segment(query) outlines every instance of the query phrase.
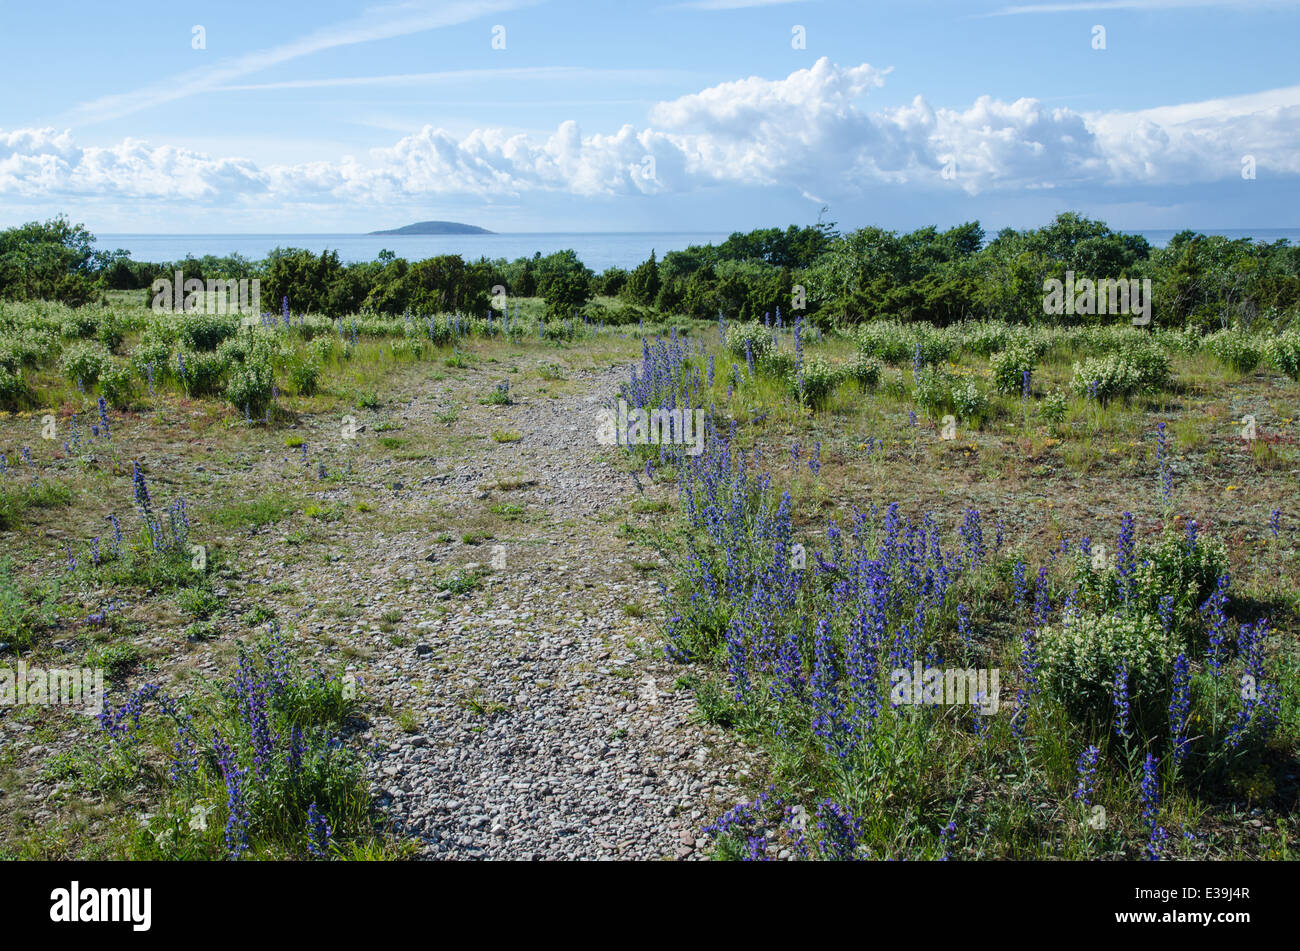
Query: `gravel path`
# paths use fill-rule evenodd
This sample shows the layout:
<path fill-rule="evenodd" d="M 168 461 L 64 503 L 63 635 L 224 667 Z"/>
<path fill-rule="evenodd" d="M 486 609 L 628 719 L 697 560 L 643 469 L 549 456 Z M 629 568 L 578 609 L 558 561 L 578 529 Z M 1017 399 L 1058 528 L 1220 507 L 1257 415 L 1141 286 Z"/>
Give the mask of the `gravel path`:
<path fill-rule="evenodd" d="M 375 751 L 371 778 L 398 831 L 417 840 L 425 858 L 696 858 L 699 826 L 741 799 L 741 786 L 752 764 L 718 729 L 693 721 L 694 695 L 675 686 L 684 669 L 663 659 L 658 632 L 661 614 L 658 570 L 642 574 L 631 563 L 653 557 L 615 534 L 623 511 L 640 496 L 630 476 L 598 460 L 594 421 L 597 401 L 615 392 L 624 372 L 611 370 L 575 378 L 580 396 L 499 406 L 460 405 L 459 430 L 517 430 L 522 440 L 493 446 L 406 490 L 408 504 L 417 509 L 432 499 L 480 508 L 499 499 L 527 503 L 528 517 L 514 538 L 497 538 L 507 561 L 479 589 L 459 596 L 433 591 L 421 581 L 443 561 L 464 566 L 464 546 L 435 546 L 415 532 L 375 540 L 370 564 L 352 567 L 343 585 L 368 591 L 363 615 L 350 633 L 352 640 L 370 633 L 371 654 L 352 666 L 363 680 L 365 697 L 395 713 L 374 717 L 365 738 Z M 411 643 L 400 648 L 374 630 L 376 617 L 394 607 L 404 610 Z M 446 407 L 447 396 L 418 398 L 405 415 L 421 420 Z M 501 472 L 522 472 L 526 484 L 504 492 L 495 487 Z M 481 564 L 492 558 L 491 544 L 473 549 Z M 403 729 L 396 724 L 401 710 L 409 711 Z M 414 585 L 392 584 L 398 578 L 415 579 Z"/>

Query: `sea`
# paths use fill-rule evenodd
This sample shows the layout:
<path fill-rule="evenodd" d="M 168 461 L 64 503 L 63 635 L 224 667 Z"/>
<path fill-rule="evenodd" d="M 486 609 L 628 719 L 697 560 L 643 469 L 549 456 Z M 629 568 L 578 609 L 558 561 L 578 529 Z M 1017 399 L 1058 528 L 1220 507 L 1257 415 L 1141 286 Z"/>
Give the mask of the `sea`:
<path fill-rule="evenodd" d="M 645 261 L 653 250 L 660 258 L 668 251 L 723 241 L 729 234 L 718 232 L 602 232 L 598 233 L 504 233 L 457 235 L 263 234 L 104 234 L 97 236 L 97 247 L 104 250 L 126 249 L 134 261 L 173 262 L 192 256 L 239 254 L 251 260 L 263 259 L 275 248 L 300 248 L 319 253 L 325 250 L 337 251 L 342 262 L 371 262 L 385 249 L 411 261 L 455 253 L 467 260 L 528 257 L 572 249 L 586 266 L 598 273 L 612 266 L 629 269 Z"/>
<path fill-rule="evenodd" d="M 239 254 L 251 260 L 260 260 L 275 248 L 302 248 L 316 253 L 334 249 L 345 262 L 373 261 L 383 249 L 412 261 L 445 254 L 460 254 L 465 260 L 515 258 L 572 249 L 581 261 L 598 273 L 611 266 L 629 269 L 646 260 L 653 250 L 661 259 L 665 252 L 724 241 L 728 232 L 634 232 L 538 233 L 449 235 L 273 234 L 100 234 L 96 245 L 106 251 L 125 249 L 134 261 L 173 262 L 192 256 Z M 1300 228 L 1261 228 L 1253 229 L 1204 230 L 1205 234 L 1272 242 L 1283 239 L 1300 245 Z M 1153 246 L 1165 246 L 1180 229 L 1154 229 L 1134 232 L 1145 236 Z"/>

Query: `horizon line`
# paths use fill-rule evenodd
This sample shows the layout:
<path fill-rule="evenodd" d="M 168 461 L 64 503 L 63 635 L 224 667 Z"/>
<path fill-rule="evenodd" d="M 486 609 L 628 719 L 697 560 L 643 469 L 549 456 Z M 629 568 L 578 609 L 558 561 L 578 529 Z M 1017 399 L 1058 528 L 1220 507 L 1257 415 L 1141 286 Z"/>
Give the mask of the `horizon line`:
<path fill-rule="evenodd" d="M 746 233 L 757 229 L 720 229 L 700 230 L 675 229 L 661 230 L 579 231 L 492 231 L 465 233 L 400 234 L 367 232 L 295 232 L 289 231 L 267 232 L 126 232 L 102 231 L 101 236 L 140 237 L 373 237 L 421 238 L 434 237 L 468 237 L 546 235 L 628 235 Z M 1262 230 L 1285 231 L 1300 231 L 1300 224 L 1290 225 L 1261 225 L 1201 228 L 1196 226 L 1112 228 L 1116 232 L 1133 231 L 1180 231 L 1184 230 L 1233 231 Z"/>

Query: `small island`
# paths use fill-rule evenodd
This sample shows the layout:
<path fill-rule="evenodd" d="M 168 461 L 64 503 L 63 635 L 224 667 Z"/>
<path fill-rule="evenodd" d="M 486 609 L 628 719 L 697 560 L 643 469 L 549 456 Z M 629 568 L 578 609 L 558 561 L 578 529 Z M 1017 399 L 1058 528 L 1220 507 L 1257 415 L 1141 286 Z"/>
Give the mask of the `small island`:
<path fill-rule="evenodd" d="M 458 234 L 493 234 L 489 230 L 476 226 L 450 221 L 422 221 L 398 229 L 374 231 L 368 234 L 375 235 L 435 235 Z"/>

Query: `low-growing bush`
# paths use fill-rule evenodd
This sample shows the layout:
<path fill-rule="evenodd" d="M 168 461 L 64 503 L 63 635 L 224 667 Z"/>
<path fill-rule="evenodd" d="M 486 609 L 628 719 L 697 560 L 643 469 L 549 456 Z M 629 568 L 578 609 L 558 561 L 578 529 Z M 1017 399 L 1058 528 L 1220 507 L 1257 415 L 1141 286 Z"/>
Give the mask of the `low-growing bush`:
<path fill-rule="evenodd" d="M 177 328 L 178 338 L 187 348 L 198 351 L 213 351 L 224 341 L 236 334 L 240 326 L 238 317 L 224 315 L 191 313 L 179 318 Z"/>
<path fill-rule="evenodd" d="M 932 366 L 941 363 L 958 349 L 958 338 L 955 333 L 925 324 L 904 324 L 893 321 L 877 321 L 860 327 L 857 334 L 857 344 L 861 353 L 889 364 L 896 365 L 914 362 L 919 356 L 922 366 Z"/>
<path fill-rule="evenodd" d="M 29 392 L 21 369 L 8 369 L 0 366 L 0 409 L 15 411 L 28 400 Z"/>
<path fill-rule="evenodd" d="M 67 379 L 89 386 L 93 384 L 99 379 L 100 373 L 110 364 L 111 354 L 104 345 L 97 342 L 83 341 L 69 346 L 64 352 L 59 362 L 59 369 Z"/>
<path fill-rule="evenodd" d="M 982 357 L 988 357 L 1007 347 L 1014 337 L 1011 326 L 1000 321 L 975 321 L 954 326 L 953 330 L 960 336 L 964 350 Z"/>
<path fill-rule="evenodd" d="M 985 393 L 970 379 L 960 379 L 953 382 L 950 389 L 950 403 L 956 414 L 961 418 L 971 422 L 977 422 L 983 418 L 988 409 L 988 399 Z"/>
<path fill-rule="evenodd" d="M 225 389 L 225 397 L 235 408 L 251 418 L 259 418 L 266 412 L 272 400 L 275 383 L 273 369 L 267 360 L 251 357 L 231 367 Z"/>
<path fill-rule="evenodd" d="M 141 376 L 147 376 L 150 366 L 156 380 L 170 374 L 173 370 L 171 346 L 170 342 L 158 336 L 146 332 L 131 352 L 131 361 Z"/>
<path fill-rule="evenodd" d="M 315 358 L 322 363 L 329 361 L 334 356 L 335 342 L 333 337 L 329 335 L 323 335 L 312 340 L 310 347 Z"/>
<path fill-rule="evenodd" d="M 185 392 L 189 397 L 214 396 L 222 393 L 223 379 L 228 364 L 219 354 L 184 350 L 177 353 L 176 374 Z"/>
<path fill-rule="evenodd" d="M 952 408 L 952 389 L 953 379 L 950 373 L 941 368 L 930 368 L 923 372 L 916 381 L 913 391 L 914 401 L 928 411 L 932 416 Z"/>
<path fill-rule="evenodd" d="M 1268 349 L 1269 357 L 1276 368 L 1294 381 L 1300 381 L 1300 329 L 1293 328 L 1279 334 L 1270 343 Z"/>
<path fill-rule="evenodd" d="M 299 395 L 304 396 L 313 396 L 317 391 L 321 369 L 321 365 L 313 360 L 301 360 L 291 365 L 289 372 L 289 381 Z"/>
<path fill-rule="evenodd" d="M 867 392 L 880 384 L 882 369 L 879 361 L 860 354 L 844 366 L 844 376 L 856 382 L 860 392 Z"/>
<path fill-rule="evenodd" d="M 147 859 L 329 858 L 347 839 L 367 840 L 373 833 L 364 769 L 357 755 L 344 746 L 339 734 L 356 703 L 344 679 L 319 671 L 306 676 L 275 633 L 258 652 L 241 652 L 233 679 L 222 689 L 175 695 L 153 683 L 136 689 L 124 705 L 108 708 L 100 718 L 102 740 L 81 768 L 131 784 L 149 775 L 162 796 L 141 828 L 126 843 L 129 858 Z M 165 752 L 161 771 L 155 762 L 157 749 Z M 200 813 L 208 817 L 206 822 L 192 821 Z"/>
<path fill-rule="evenodd" d="M 794 374 L 796 367 L 796 359 L 794 353 L 773 349 L 764 355 L 760 363 L 761 368 L 776 377 L 783 379 L 789 378 Z"/>
<path fill-rule="evenodd" d="M 1189 355 L 1193 355 L 1199 352 L 1202 346 L 1202 336 L 1194 329 L 1189 327 L 1181 329 L 1163 329 L 1157 332 L 1157 339 L 1160 344 L 1173 352 Z"/>
<path fill-rule="evenodd" d="M 994 354 L 990 360 L 990 365 L 994 386 L 998 393 L 1005 395 L 1019 395 L 1023 388 L 1024 375 L 1027 371 L 1032 375 L 1036 362 L 1032 351 L 1019 347 L 1013 347 Z"/>
<path fill-rule="evenodd" d="M 1169 386 L 1170 370 L 1167 356 L 1155 346 L 1137 348 L 1125 353 L 1111 353 L 1103 357 L 1093 357 L 1074 365 L 1073 389 L 1078 396 L 1094 397 L 1102 402 L 1126 398 L 1141 393 L 1157 393 Z"/>
<path fill-rule="evenodd" d="M 116 350 L 126 337 L 131 328 L 131 324 L 127 317 L 119 312 L 113 311 L 106 311 L 99 320 L 96 331 L 96 336 L 98 340 L 111 350 Z"/>
<path fill-rule="evenodd" d="M 0 366 L 12 371 L 22 367 L 35 368 L 52 353 L 57 351 L 59 345 L 57 337 L 50 332 L 34 327 L 27 327 L 17 332 L 0 336 Z"/>
<path fill-rule="evenodd" d="M 1039 408 L 1039 412 L 1043 419 L 1052 426 L 1060 426 L 1064 421 L 1068 411 L 1068 398 L 1064 392 L 1058 389 L 1053 389 L 1043 397 Z"/>
<path fill-rule="evenodd" d="M 1227 329 L 1214 333 L 1205 339 L 1204 346 L 1226 367 L 1237 373 L 1244 375 L 1252 373 L 1259 365 L 1264 356 L 1263 349 L 1256 340 L 1244 331 L 1237 329 Z"/>
<path fill-rule="evenodd" d="M 1066 614 L 1061 623 L 1042 628 L 1038 635 L 1038 648 L 1045 686 L 1077 719 L 1101 721 L 1110 715 L 1116 672 L 1122 663 L 1127 666 L 1131 701 L 1140 708 L 1142 698 L 1156 695 L 1162 690 L 1169 668 L 1180 649 L 1175 635 L 1165 630 L 1157 618 L 1148 614 L 1129 612 L 1102 613 L 1077 612 Z"/>
<path fill-rule="evenodd" d="M 1171 371 L 1168 356 L 1157 346 L 1147 344 L 1132 348 L 1126 355 L 1137 368 L 1140 389 L 1147 393 L 1158 393 L 1167 388 L 1171 380 Z"/>
<path fill-rule="evenodd" d="M 952 413 L 976 427 L 987 417 L 990 407 L 988 395 L 973 378 L 938 367 L 926 369 L 917 380 L 912 391 L 912 399 L 925 409 L 931 418 L 938 418 L 941 414 Z M 902 376 L 890 382 L 902 391 Z"/>
<path fill-rule="evenodd" d="M 99 385 L 100 392 L 111 406 L 118 409 L 125 409 L 130 406 L 136 395 L 136 377 L 130 364 L 123 360 L 115 358 L 100 372 Z"/>
<path fill-rule="evenodd" d="M 1136 545 L 1132 554 L 1132 579 L 1122 586 L 1119 566 L 1100 570 L 1093 568 L 1089 560 L 1081 556 L 1076 567 L 1076 583 L 1080 591 L 1095 602 L 1108 608 L 1124 607 L 1124 591 L 1128 590 L 1129 608 L 1154 616 L 1161 614 L 1161 602 L 1168 597 L 1168 615 L 1185 647 L 1192 648 L 1199 642 L 1200 628 L 1197 611 L 1213 591 L 1218 581 L 1229 569 L 1226 548 L 1218 539 L 1199 537 L 1189 541 L 1186 535 L 1171 528 L 1156 539 Z"/>
<path fill-rule="evenodd" d="M 725 338 L 726 347 L 734 355 L 742 359 L 750 357 L 757 362 L 763 361 L 775 347 L 772 332 L 756 322 L 734 323 L 727 327 Z"/>
<path fill-rule="evenodd" d="M 797 371 L 792 372 L 788 378 L 789 386 L 795 398 L 805 405 L 815 408 L 823 407 L 841 381 L 842 377 L 839 370 L 817 357 L 807 357 Z"/>
<path fill-rule="evenodd" d="M 903 325 L 894 321 L 877 321 L 861 326 L 857 332 L 857 343 L 860 353 L 866 356 L 875 358 L 887 364 L 898 365 L 911 360 L 914 353 L 911 336 Z"/>
<path fill-rule="evenodd" d="M 66 339 L 84 339 L 94 336 L 98 329 L 98 321 L 96 315 L 91 308 L 77 308 L 67 313 L 59 323 L 59 333 Z"/>

